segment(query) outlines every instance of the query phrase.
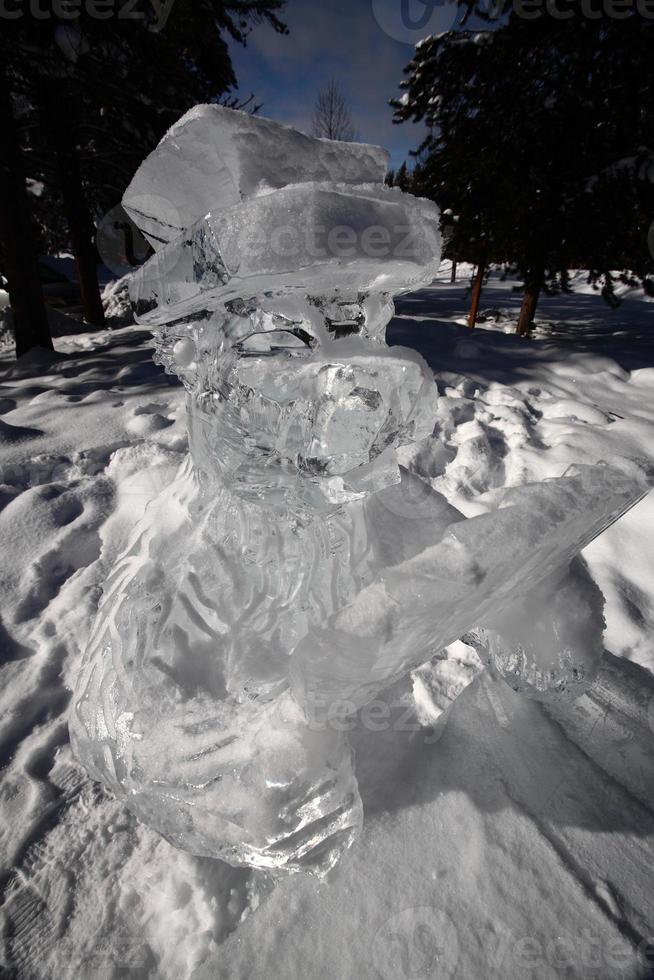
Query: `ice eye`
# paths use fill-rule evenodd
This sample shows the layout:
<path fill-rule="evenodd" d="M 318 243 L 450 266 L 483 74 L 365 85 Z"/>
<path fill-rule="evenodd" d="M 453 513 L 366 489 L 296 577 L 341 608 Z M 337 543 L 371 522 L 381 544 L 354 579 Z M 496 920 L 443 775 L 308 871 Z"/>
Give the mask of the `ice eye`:
<path fill-rule="evenodd" d="M 235 344 L 235 349 L 244 355 L 270 355 L 279 352 L 287 352 L 293 354 L 307 353 L 316 346 L 316 339 L 300 328 L 291 330 L 264 331 L 252 334 Z"/>
<path fill-rule="evenodd" d="M 337 320 L 333 320 L 327 317 L 326 320 L 329 333 L 333 335 L 334 339 L 338 339 L 354 335 L 359 334 L 364 323 L 364 316 L 349 319 Z"/>

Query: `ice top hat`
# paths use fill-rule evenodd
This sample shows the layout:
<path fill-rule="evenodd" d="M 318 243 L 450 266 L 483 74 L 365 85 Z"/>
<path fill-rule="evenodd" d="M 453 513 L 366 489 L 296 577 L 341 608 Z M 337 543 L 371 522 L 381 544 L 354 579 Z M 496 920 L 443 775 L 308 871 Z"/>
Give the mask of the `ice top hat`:
<path fill-rule="evenodd" d="M 389 154 L 379 147 L 314 138 L 269 120 L 213 105 L 198 105 L 181 118 L 140 166 L 123 199 L 124 207 L 157 252 L 133 279 L 131 294 L 139 320 L 155 324 L 197 311 L 213 303 L 291 288 L 322 297 L 334 291 L 395 294 L 431 281 L 440 263 L 441 243 L 436 205 L 384 186 Z"/>
<path fill-rule="evenodd" d="M 209 212 L 226 210 L 247 200 L 295 184 L 330 182 L 352 185 L 383 182 L 387 170 L 388 153 L 381 147 L 314 138 L 271 120 L 215 105 L 197 105 L 178 120 L 140 166 L 123 198 L 123 204 L 156 251 Z"/>

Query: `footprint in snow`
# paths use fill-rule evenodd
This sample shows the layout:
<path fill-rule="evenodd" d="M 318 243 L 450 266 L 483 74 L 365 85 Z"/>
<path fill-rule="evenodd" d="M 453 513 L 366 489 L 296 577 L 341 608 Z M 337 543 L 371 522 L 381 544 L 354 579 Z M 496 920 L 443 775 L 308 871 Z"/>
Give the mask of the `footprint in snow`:
<path fill-rule="evenodd" d="M 136 416 L 141 415 L 151 415 L 164 413 L 169 410 L 169 406 L 164 403 L 150 402 L 135 407 L 133 414 Z"/>
<path fill-rule="evenodd" d="M 16 408 L 17 404 L 15 399 L 6 397 L 2 397 L 0 400 L 0 415 L 4 415 L 12 411 Z"/>
<path fill-rule="evenodd" d="M 137 406 L 133 411 L 133 416 L 126 423 L 127 430 L 135 435 L 146 436 L 152 433 L 169 427 L 174 424 L 174 420 L 167 418 L 161 413 L 170 412 L 170 408 L 167 404 L 154 402 Z"/>
<path fill-rule="evenodd" d="M 77 498 L 68 493 L 63 499 L 59 499 L 53 509 L 56 522 L 61 528 L 71 523 L 84 513 L 84 508 L 82 502 Z"/>
<path fill-rule="evenodd" d="M 12 425 L 0 419 L 0 446 L 5 445 L 11 445 L 24 440 L 41 437 L 45 434 L 42 430 L 35 428 Z"/>
<path fill-rule="evenodd" d="M 271 893 L 272 881 L 251 869 L 232 868 L 222 862 L 183 855 L 139 825 L 120 804 L 94 786 L 64 746 L 42 778 L 53 792 L 56 817 L 34 831 L 33 842 L 17 859 L 0 900 L 4 959 L 16 980 L 49 980 L 53 977 L 145 977 L 182 975 L 175 948 L 159 949 L 157 923 L 167 911 L 167 896 L 173 897 L 175 907 L 169 911 L 189 929 L 189 945 L 196 949 L 221 944 L 233 933 L 244 917 Z"/>
<path fill-rule="evenodd" d="M 33 543 L 34 549 L 41 552 L 26 567 L 21 577 L 18 600 L 14 610 L 13 621 L 17 624 L 25 623 L 41 615 L 51 602 L 56 599 L 72 577 L 93 564 L 100 555 L 102 545 L 99 529 L 107 517 L 111 504 L 113 489 L 108 481 L 88 480 L 74 489 L 65 489 L 55 484 L 28 490 L 27 494 L 38 494 L 43 512 L 42 526 L 47 522 L 51 531 Z"/>

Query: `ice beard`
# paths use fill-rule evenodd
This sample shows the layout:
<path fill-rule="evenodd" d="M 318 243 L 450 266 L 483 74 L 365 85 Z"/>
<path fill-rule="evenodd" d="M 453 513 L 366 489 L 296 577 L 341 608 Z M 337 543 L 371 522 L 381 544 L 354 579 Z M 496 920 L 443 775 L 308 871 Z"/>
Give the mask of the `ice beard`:
<path fill-rule="evenodd" d="M 433 435 L 438 395 L 433 376 L 417 352 L 385 345 L 393 296 L 432 281 L 439 264 L 441 244 L 436 206 L 383 186 L 388 157 L 378 148 L 313 139 L 271 122 L 215 106 L 201 106 L 184 115 L 140 168 L 123 202 L 157 252 L 132 278 L 130 291 L 137 316 L 154 333 L 157 359 L 187 387 L 190 458 L 178 479 L 149 506 L 128 548 L 108 577 L 75 692 L 69 727 L 74 751 L 92 776 L 107 784 L 139 818 L 184 850 L 237 864 L 284 871 L 327 872 L 360 830 L 363 810 L 343 721 L 469 631 L 484 660 L 517 691 L 543 700 L 575 697 L 591 684 L 602 650 L 602 599 L 576 555 L 647 491 L 641 474 L 602 465 L 579 468 L 553 481 L 505 490 L 490 512 L 467 520 L 418 474 L 399 465 L 398 452 Z M 348 223 L 348 256 L 313 247 Z M 272 248 L 276 233 L 284 229 L 284 248 Z M 371 246 L 382 237 L 388 245 L 382 253 Z"/>

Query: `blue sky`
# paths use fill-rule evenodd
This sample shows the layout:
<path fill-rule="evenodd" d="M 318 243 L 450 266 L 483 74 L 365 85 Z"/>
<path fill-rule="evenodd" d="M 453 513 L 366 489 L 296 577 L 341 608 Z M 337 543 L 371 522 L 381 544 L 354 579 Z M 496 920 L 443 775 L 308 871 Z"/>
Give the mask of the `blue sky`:
<path fill-rule="evenodd" d="M 420 37 L 450 28 L 456 16 L 456 6 L 443 0 L 322 0 L 289 0 L 282 16 L 290 30 L 289 36 L 279 36 L 266 24 L 255 27 L 245 48 L 232 44 L 232 56 L 241 95 L 252 91 L 262 104 L 261 114 L 308 132 L 318 90 L 334 75 L 340 82 L 350 105 L 353 119 L 361 140 L 384 145 L 391 153 L 391 166 L 397 167 L 421 141 L 425 129 L 410 123 L 394 125 L 388 99 L 398 95 L 404 67 L 411 60 L 415 43 Z"/>

